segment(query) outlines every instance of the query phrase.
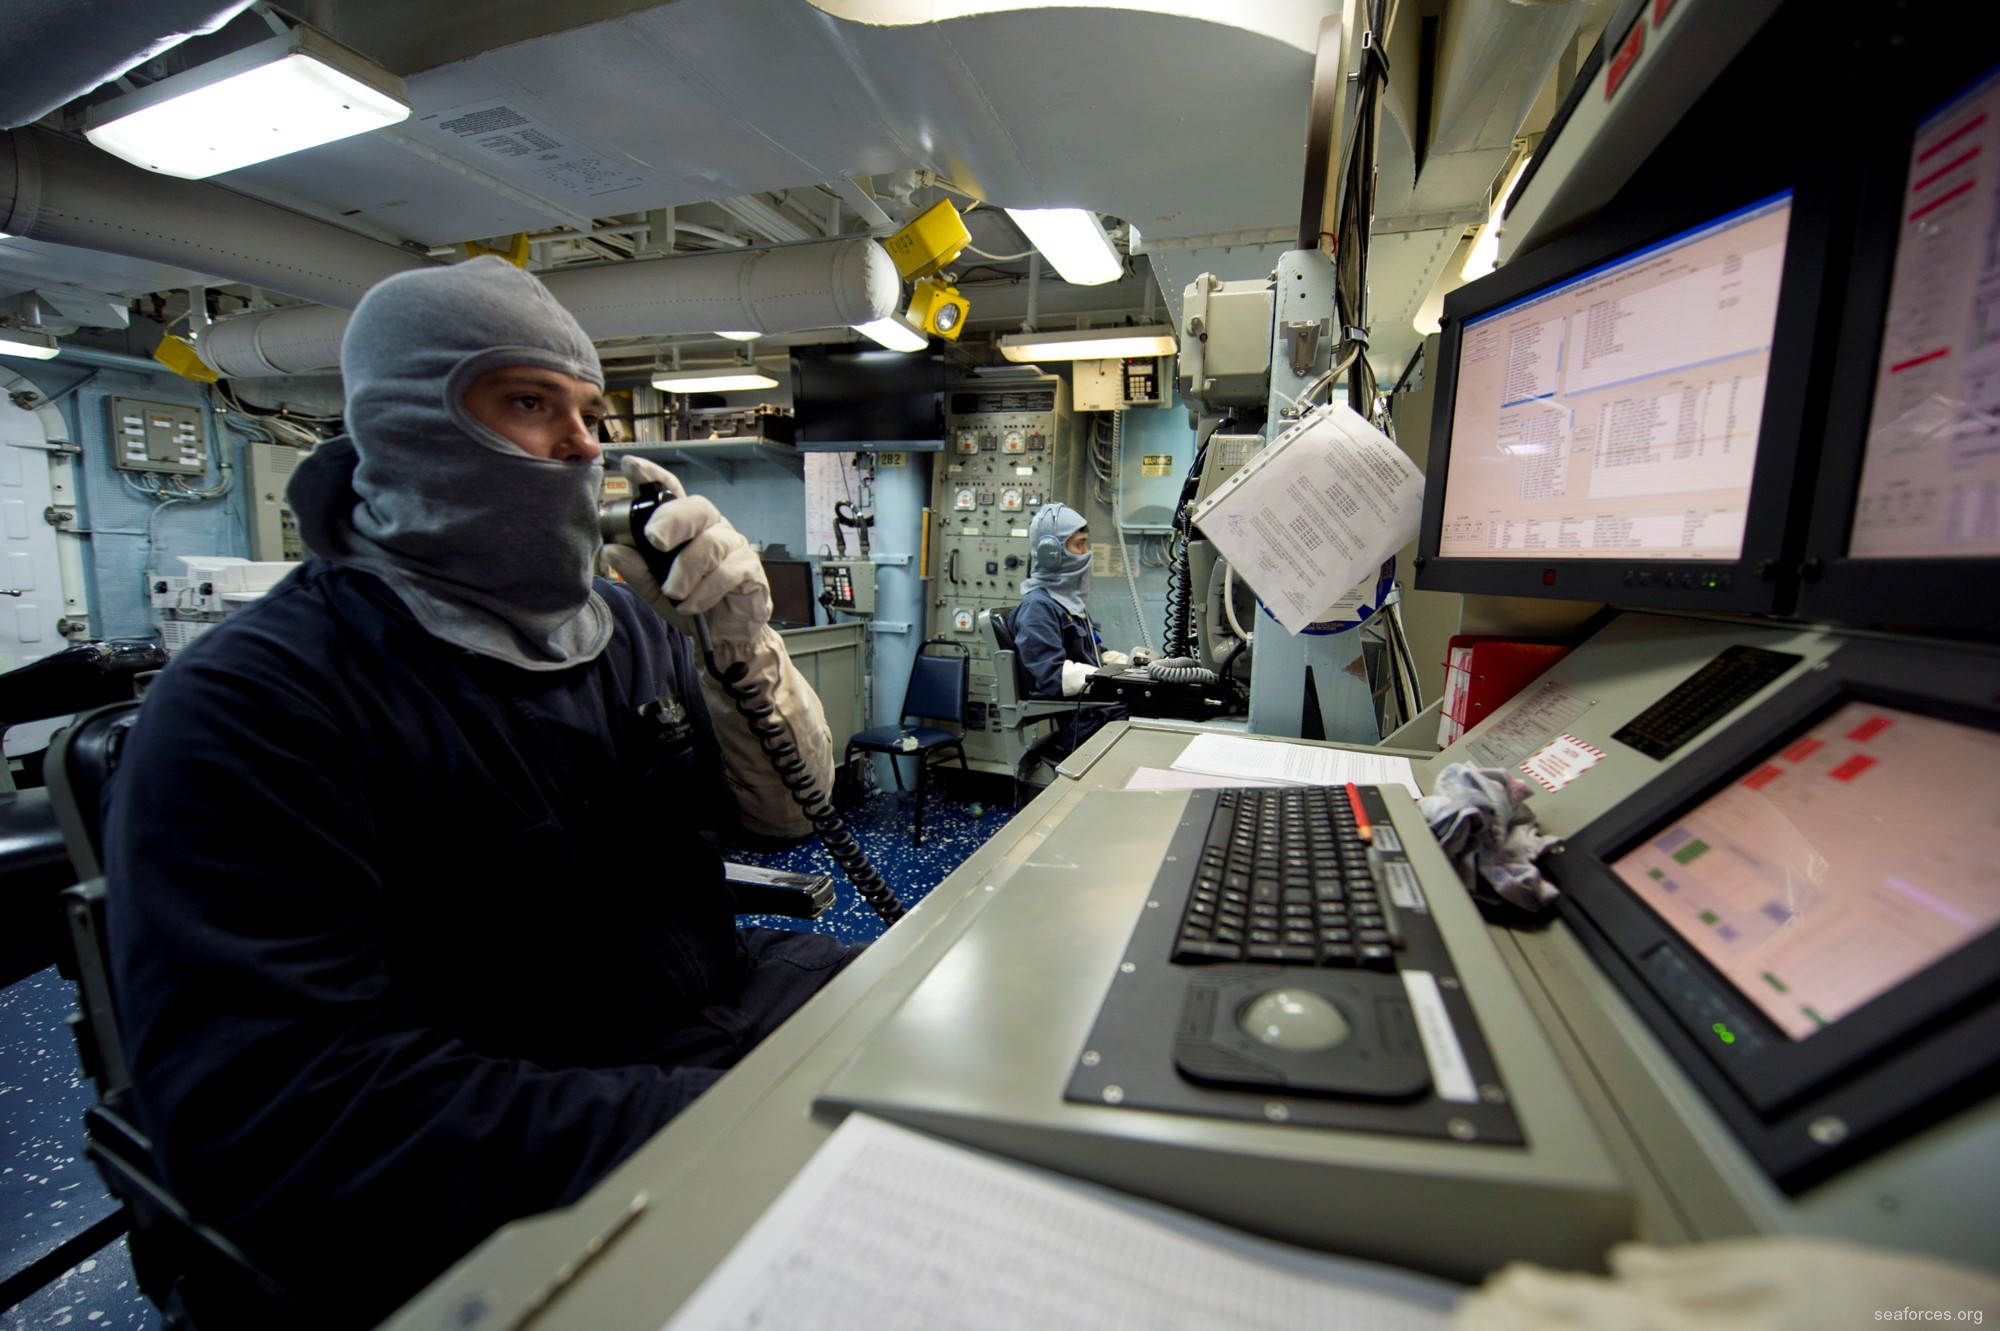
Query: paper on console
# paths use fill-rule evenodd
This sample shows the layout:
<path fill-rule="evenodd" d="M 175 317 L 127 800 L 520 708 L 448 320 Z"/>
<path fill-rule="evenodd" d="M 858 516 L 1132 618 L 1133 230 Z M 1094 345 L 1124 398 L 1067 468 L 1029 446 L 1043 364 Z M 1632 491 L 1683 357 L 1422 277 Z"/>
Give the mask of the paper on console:
<path fill-rule="evenodd" d="M 1416 535 L 1421 514 L 1423 476 L 1393 441 L 1345 404 L 1331 404 L 1306 417 L 1267 446 L 1194 512 L 1194 521 L 1289 633 L 1300 632 Z"/>

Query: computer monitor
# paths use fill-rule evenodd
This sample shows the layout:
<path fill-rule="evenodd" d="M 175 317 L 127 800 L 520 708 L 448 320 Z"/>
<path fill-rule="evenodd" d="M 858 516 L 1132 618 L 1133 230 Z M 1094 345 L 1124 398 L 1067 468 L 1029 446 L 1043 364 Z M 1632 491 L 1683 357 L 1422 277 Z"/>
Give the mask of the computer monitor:
<path fill-rule="evenodd" d="M 934 352 L 901 353 L 881 349 L 801 348 L 792 353 L 793 401 L 798 448 L 804 451 L 844 451 L 886 449 L 913 451 L 940 451 L 944 445 L 944 356 Z"/>
<path fill-rule="evenodd" d="M 2000 272 L 1992 241 L 2000 219 L 2000 68 L 1995 66 L 1898 116 L 1872 153 L 1859 227 L 1846 338 L 1840 350 L 1799 606 L 1808 615 L 1849 622 L 2000 632 L 2000 346 L 2000 306 L 1992 295 Z"/>
<path fill-rule="evenodd" d="M 772 595 L 771 626 L 778 629 L 810 627 L 817 621 L 815 609 L 817 589 L 813 566 L 809 560 L 764 559 L 762 563 Z"/>
<path fill-rule="evenodd" d="M 1951 647 L 1857 640 L 1589 826 L 1545 862 L 1564 892 L 1563 911 L 1671 1053 L 1778 1185 L 1794 1192 L 1991 1088 L 2000 1060 L 2000 831 L 1992 815 L 1991 779 L 2000 769 L 2000 720 L 1987 661 Z"/>
<path fill-rule="evenodd" d="M 1798 181 L 1781 191 L 1695 206 L 1671 224 L 1651 213 L 1594 228 L 1537 250 L 1446 298 L 1416 585 L 1425 589 L 1749 612 L 1780 609 L 1787 547 L 1797 548 L 1792 479 L 1811 376 L 1832 211 L 1822 190 Z"/>

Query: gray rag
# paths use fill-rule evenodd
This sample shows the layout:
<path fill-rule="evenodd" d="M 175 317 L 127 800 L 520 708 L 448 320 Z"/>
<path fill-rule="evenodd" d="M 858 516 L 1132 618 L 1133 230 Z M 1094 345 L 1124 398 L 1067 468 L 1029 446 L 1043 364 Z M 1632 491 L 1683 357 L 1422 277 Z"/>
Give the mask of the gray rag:
<path fill-rule="evenodd" d="M 1446 767 L 1433 784 L 1433 793 L 1419 800 L 1418 807 L 1448 857 L 1456 863 L 1465 886 L 1476 899 L 1496 904 L 1503 902 L 1534 913 L 1546 911 L 1559 891 L 1542 877 L 1534 862 L 1546 847 L 1560 839 L 1540 833 L 1533 814 L 1524 807 L 1534 788 L 1505 770 L 1454 763 Z"/>
<path fill-rule="evenodd" d="M 471 382 L 487 369 L 528 364 L 603 385 L 603 373 L 590 339 L 538 279 L 490 255 L 456 266 L 400 273 L 370 288 L 349 322 L 341 346 L 348 434 L 317 449 L 295 469 L 287 491 L 304 543 L 316 556 L 382 576 L 430 633 L 465 649 L 531 670 L 556 670 L 594 659 L 609 641 L 613 619 L 592 585 L 602 465 L 533 457 L 469 414 L 462 399 Z"/>
<path fill-rule="evenodd" d="M 1093 553 L 1074 554 L 1066 549 L 1066 543 L 1076 532 L 1087 526 L 1087 520 L 1076 510 L 1056 501 L 1041 506 L 1029 524 L 1030 574 L 1019 587 L 1023 595 L 1032 589 L 1041 588 L 1072 614 L 1084 615 L 1089 572 Z M 1034 557 L 1045 539 L 1056 542 L 1056 555 L 1046 568 Z"/>

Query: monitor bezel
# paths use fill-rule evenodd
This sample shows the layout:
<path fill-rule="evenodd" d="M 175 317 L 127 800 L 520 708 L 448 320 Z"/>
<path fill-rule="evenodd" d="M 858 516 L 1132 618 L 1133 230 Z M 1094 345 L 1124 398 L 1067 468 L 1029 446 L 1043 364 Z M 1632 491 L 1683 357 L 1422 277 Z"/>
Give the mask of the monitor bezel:
<path fill-rule="evenodd" d="M 1990 667 L 1970 653 L 1945 646 L 1853 641 L 1568 840 L 1543 866 L 1562 889 L 1560 912 L 1616 985 L 1775 1182 L 1796 1191 L 1956 1102 L 1952 1093 L 2000 1073 L 2000 928 L 1993 929 L 1803 1040 L 1793 1040 L 1629 887 L 1611 866 L 1630 850 L 1753 769 L 1845 702 L 1875 702 L 2000 733 L 2000 711 L 1991 689 Z M 1760 1046 L 1723 1045 L 1686 1005 L 1653 986 L 1643 961 L 1662 945 L 1673 947 L 1680 962 L 1731 1004 L 1730 1029 L 1754 1031 Z M 1830 1118 L 1841 1125 L 1838 1137 L 1814 1125 Z"/>
<path fill-rule="evenodd" d="M 1921 99 L 1906 98 L 1900 111 L 1888 111 L 1870 125 L 1871 138 L 1859 151 L 1861 185 L 1846 308 L 1878 312 L 1869 320 L 1843 319 L 1829 387 L 1829 400 L 1802 564 L 1798 611 L 1803 617 L 1852 625 L 1887 625 L 2000 634 L 2000 556 L 1855 557 L 1848 550 L 1872 417 L 1879 361 L 1897 247 L 1912 138 L 1919 122 L 1990 76 L 2000 75 L 2000 66 L 1984 63 L 1947 94 Z"/>
<path fill-rule="evenodd" d="M 774 566 L 789 569 L 796 568 L 804 570 L 803 577 L 805 589 L 806 617 L 805 622 L 808 626 L 817 625 L 819 620 L 817 594 L 820 590 L 817 577 L 817 570 L 812 560 L 792 558 L 764 558 L 760 557 L 760 563 L 764 570 L 772 594 L 771 615 L 774 620 L 778 618 L 780 608 L 777 596 L 777 580 L 770 575 Z"/>
<path fill-rule="evenodd" d="M 1446 296 L 1433 392 L 1432 432 L 1414 583 L 1421 590 L 1615 603 L 1634 606 L 1770 614 L 1788 610 L 1794 590 L 1791 569 L 1804 524 L 1796 499 L 1796 473 L 1811 414 L 1799 407 L 1810 400 L 1822 356 L 1817 329 L 1827 297 L 1837 202 L 1833 186 L 1815 174 L 1761 188 L 1654 209 L 1596 224 L 1533 251 Z M 1771 358 L 1742 549 L 1735 560 L 1486 558 L 1440 554 L 1460 351 L 1467 322 L 1623 257 L 1788 192 L 1792 199 Z"/>
<path fill-rule="evenodd" d="M 942 452 L 945 442 L 945 396 L 950 367 L 944 354 L 936 349 L 899 353 L 881 347 L 851 345 L 822 348 L 795 348 L 791 356 L 793 413 L 796 449 L 801 452 Z M 848 437 L 852 431 L 838 428 L 834 434 L 820 434 L 828 425 L 811 419 L 815 410 L 810 392 L 804 392 L 809 362 L 824 370 L 844 360 L 858 364 L 873 360 L 904 367 L 914 360 L 928 367 L 932 386 L 933 413 L 931 426 L 902 428 L 882 437 Z"/>

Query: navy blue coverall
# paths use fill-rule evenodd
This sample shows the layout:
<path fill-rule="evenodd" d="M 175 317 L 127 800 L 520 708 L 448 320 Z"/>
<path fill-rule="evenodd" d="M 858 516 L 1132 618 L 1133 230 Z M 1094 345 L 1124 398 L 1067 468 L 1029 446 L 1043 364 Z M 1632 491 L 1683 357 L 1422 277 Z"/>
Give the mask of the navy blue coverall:
<path fill-rule="evenodd" d="M 464 651 L 425 632 L 380 579 L 316 560 L 180 653 L 150 692 L 109 791 L 105 839 L 111 947 L 122 1022 L 133 1055 L 136 1105 L 172 1189 L 331 1325 L 373 1324 L 504 1221 L 574 1201 L 826 982 L 850 950 L 821 935 L 736 928 L 719 856 L 702 834 L 731 818 L 716 745 L 688 643 L 625 588 L 597 581 L 617 628 L 597 660 L 558 671 L 532 672 Z M 649 720 L 641 704 L 672 699 Z"/>

